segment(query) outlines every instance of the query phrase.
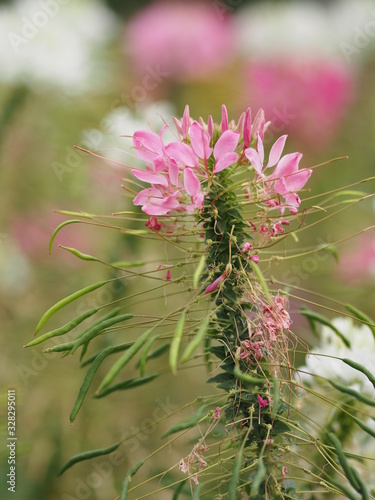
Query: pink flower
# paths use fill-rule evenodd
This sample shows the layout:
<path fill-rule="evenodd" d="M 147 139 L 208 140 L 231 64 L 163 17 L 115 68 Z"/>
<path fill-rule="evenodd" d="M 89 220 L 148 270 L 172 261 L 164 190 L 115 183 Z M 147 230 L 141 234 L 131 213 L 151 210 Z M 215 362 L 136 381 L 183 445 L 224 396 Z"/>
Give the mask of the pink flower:
<path fill-rule="evenodd" d="M 220 407 L 216 407 L 213 417 L 217 420 L 221 418 L 221 409 Z"/>
<path fill-rule="evenodd" d="M 161 230 L 164 224 L 160 223 L 155 216 L 152 216 L 145 224 L 146 227 L 157 232 Z"/>
<path fill-rule="evenodd" d="M 250 256 L 249 259 L 250 260 L 256 263 L 257 265 L 259 262 L 259 256 L 257 255 L 252 255 L 254 256 Z"/>
<path fill-rule="evenodd" d="M 171 281 L 171 272 L 168 268 L 166 275 L 166 279 L 167 281 Z"/>
<path fill-rule="evenodd" d="M 260 180 L 264 181 L 264 187 L 266 196 L 271 197 L 275 194 L 281 195 L 285 201 L 281 205 L 276 201 L 271 200 L 267 202 L 271 207 L 280 206 L 282 213 L 288 207 L 291 213 L 296 213 L 301 202 L 295 191 L 302 189 L 311 175 L 312 170 L 308 169 L 298 170 L 302 154 L 298 153 L 287 154 L 281 158 L 287 136 L 285 135 L 279 138 L 274 144 L 271 149 L 267 165 L 264 168 L 264 145 L 259 133 L 257 136 L 257 149 L 249 148 L 245 150 L 245 154 L 251 163 L 258 175 Z M 268 177 L 264 173 L 265 169 L 275 167 L 272 173 Z"/>
<path fill-rule="evenodd" d="M 266 399 L 262 399 L 262 398 L 258 393 L 257 398 L 259 405 L 258 423 L 260 424 L 261 408 L 264 408 L 268 406 L 268 401 Z"/>
<path fill-rule="evenodd" d="M 223 273 L 223 274 L 208 286 L 205 291 L 204 294 L 205 295 L 212 293 L 217 290 L 220 284 L 225 278 L 225 273 Z"/>
<path fill-rule="evenodd" d="M 253 245 L 249 242 L 245 242 L 242 248 L 242 253 L 245 253 L 252 250 L 253 249 Z"/>
<path fill-rule="evenodd" d="M 228 13 L 218 16 L 216 10 L 211 5 L 204 2 L 186 2 L 181 0 L 173 1 L 159 1 L 141 10 L 128 24 L 125 36 L 125 46 L 133 66 L 140 76 L 150 75 L 147 80 L 148 85 L 156 87 L 166 78 L 180 81 L 200 79 L 223 67 L 233 58 L 235 41 L 235 27 L 231 17 Z"/>
<path fill-rule="evenodd" d="M 302 60 L 287 57 L 283 60 L 270 60 L 258 59 L 249 63 L 246 76 L 246 84 L 253 103 L 257 106 L 263 108 L 274 124 L 274 128 L 278 130 L 282 127 L 307 144 L 316 148 L 322 148 L 330 142 L 344 118 L 354 97 L 354 84 L 352 72 L 347 65 L 335 61 L 307 59 Z"/>

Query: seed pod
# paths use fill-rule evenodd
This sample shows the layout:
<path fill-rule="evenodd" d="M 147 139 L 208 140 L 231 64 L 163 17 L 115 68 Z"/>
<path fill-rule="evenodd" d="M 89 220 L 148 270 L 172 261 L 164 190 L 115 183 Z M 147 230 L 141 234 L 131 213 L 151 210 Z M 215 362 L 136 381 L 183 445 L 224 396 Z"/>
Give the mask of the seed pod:
<path fill-rule="evenodd" d="M 112 453 L 114 451 L 116 451 L 121 444 L 120 442 L 107 448 L 93 450 L 76 455 L 69 459 L 59 471 L 57 474 L 57 477 L 62 475 L 64 472 L 75 464 L 81 461 L 88 460 L 94 458 Z"/>
<path fill-rule="evenodd" d="M 185 321 L 186 312 L 183 311 L 178 321 L 174 336 L 170 346 L 170 352 L 169 361 L 171 369 L 173 374 L 177 373 L 178 354 L 183 332 Z"/>

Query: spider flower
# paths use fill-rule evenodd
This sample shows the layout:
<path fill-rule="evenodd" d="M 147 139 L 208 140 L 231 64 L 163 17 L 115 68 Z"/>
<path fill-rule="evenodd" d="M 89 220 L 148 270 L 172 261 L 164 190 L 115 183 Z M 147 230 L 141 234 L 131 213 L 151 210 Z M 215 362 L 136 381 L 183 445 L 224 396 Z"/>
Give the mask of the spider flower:
<path fill-rule="evenodd" d="M 132 173 L 138 179 L 151 185 L 151 187 L 141 190 L 132 203 L 139 205 L 145 213 L 151 216 L 167 215 L 174 211 L 191 213 L 200 211 L 204 203 L 205 195 L 209 190 L 211 184 L 220 173 L 231 167 L 244 170 L 251 165 L 255 173 L 254 181 L 258 192 L 263 193 L 266 207 L 277 208 L 283 213 L 287 207 L 291 213 L 296 213 L 301 202 L 297 192 L 304 186 L 311 174 L 311 170 L 305 169 L 299 170 L 299 163 L 302 157 L 302 153 L 293 153 L 282 156 L 287 135 L 280 137 L 271 148 L 268 163 L 264 166 L 264 151 L 263 138 L 269 124 L 265 119 L 264 112 L 260 109 L 252 123 L 250 107 L 241 115 L 237 124 L 233 121 L 229 121 L 226 107 L 222 106 L 222 119 L 220 124 L 214 124 L 211 115 L 206 124 L 201 117 L 198 121 L 191 119 L 188 106 L 186 106 L 183 117 L 174 119 L 178 135 L 178 140 L 165 144 L 163 134 L 168 126 L 163 127 L 160 134 L 144 130 L 135 132 L 133 136 L 133 145 L 139 158 L 146 162 L 146 170 L 133 169 Z M 284 231 L 279 226 L 273 226 L 270 234 L 274 236 Z M 268 175 L 264 172 L 273 167 L 273 172 Z"/>

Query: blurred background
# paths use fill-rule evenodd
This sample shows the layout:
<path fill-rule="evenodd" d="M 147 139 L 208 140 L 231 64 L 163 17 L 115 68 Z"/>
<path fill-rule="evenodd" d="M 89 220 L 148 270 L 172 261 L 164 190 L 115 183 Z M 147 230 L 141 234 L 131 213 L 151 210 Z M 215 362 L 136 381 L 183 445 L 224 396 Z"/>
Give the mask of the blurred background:
<path fill-rule="evenodd" d="M 133 131 L 150 126 L 157 131 L 174 116 L 180 117 L 187 102 L 193 117 L 219 117 L 223 102 L 234 120 L 250 105 L 254 113 L 262 106 L 272 123 L 265 140 L 269 146 L 278 136 L 289 133 L 288 152 L 303 151 L 303 166 L 309 167 L 346 154 L 350 158 L 315 169 L 305 197 L 354 183 L 374 175 L 375 143 L 375 1 L 362 0 L 281 1 L 209 0 L 205 1 L 43 0 L 0 1 L 0 323 L 1 428 L 5 442 L 6 388 L 17 389 L 17 499 L 114 499 L 128 468 L 156 448 L 163 426 L 148 432 L 144 431 L 122 448 L 115 464 L 101 460 L 80 465 L 56 480 L 56 471 L 69 456 L 87 449 L 108 446 L 148 419 L 156 419 L 208 390 L 202 383 L 206 371 L 190 374 L 188 387 L 183 374 L 140 391 L 114 395 L 105 400 L 88 400 L 74 426 L 69 425 L 69 413 L 84 375 L 76 359 L 44 355 L 38 347 L 23 350 L 43 312 L 59 298 L 109 275 L 99 266 L 83 262 L 58 247 L 59 242 L 107 261 L 138 260 L 140 255 L 150 257 L 150 249 L 118 233 L 85 226 L 67 226 L 57 239 L 51 257 L 47 247 L 52 230 L 65 218 L 53 210 L 74 210 L 107 215 L 130 208 L 121 188 L 127 169 L 113 163 L 90 156 L 72 148 L 76 144 L 116 161 L 136 165 L 131 145 Z M 321 245 L 349 238 L 337 248 L 339 257 L 325 253 L 266 270 L 280 279 L 354 305 L 371 315 L 374 308 L 375 246 L 374 231 L 365 231 L 356 238 L 349 237 L 374 224 L 374 203 L 369 199 L 304 233 L 303 246 Z M 163 458 L 166 469 L 187 452 L 184 442 L 181 449 L 166 450 Z M 115 298 L 119 289 L 94 295 L 90 308 Z M 1 498 L 12 498 L 4 482 L 6 450 L 2 445 Z M 308 329 L 306 321 L 295 317 L 295 331 L 304 336 Z M 75 307 L 60 315 L 56 327 L 70 320 Z M 349 188 L 371 193 L 371 183 Z M 301 303 L 291 305 L 296 312 Z"/>

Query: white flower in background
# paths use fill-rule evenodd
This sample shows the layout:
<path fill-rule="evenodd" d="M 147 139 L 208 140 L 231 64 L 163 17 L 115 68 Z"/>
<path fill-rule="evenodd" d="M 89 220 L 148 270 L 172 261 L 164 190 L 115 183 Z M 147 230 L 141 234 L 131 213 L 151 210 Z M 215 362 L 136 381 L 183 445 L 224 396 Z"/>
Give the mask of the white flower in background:
<path fill-rule="evenodd" d="M 332 358 L 325 356 L 332 356 L 340 358 L 348 358 L 360 364 L 366 368 L 372 373 L 375 373 L 375 340 L 371 331 L 366 325 L 356 326 L 350 318 L 344 318 L 340 317 L 335 319 L 331 322 L 346 338 L 350 343 L 352 347 L 348 348 L 337 334 L 327 327 L 322 327 L 321 334 L 320 343 L 311 349 L 312 354 L 306 357 L 306 365 L 300 369 L 302 370 L 334 381 L 357 390 L 369 397 L 375 397 L 375 391 L 373 386 L 365 375 L 342 362 L 341 360 Z M 305 383 L 314 381 L 311 376 L 303 373 L 300 374 Z M 316 354 L 323 354 L 324 356 L 314 355 Z"/>
<path fill-rule="evenodd" d="M 143 165 L 145 163 L 135 155 L 133 146 L 132 137 L 135 131 L 150 127 L 154 132 L 158 132 L 167 124 L 171 126 L 163 132 L 163 138 L 165 143 L 175 140 L 173 119 L 174 111 L 173 105 L 167 101 L 161 101 L 143 105 L 139 105 L 134 111 L 126 107 L 121 107 L 109 112 L 102 121 L 98 129 L 86 131 L 83 134 L 82 142 L 84 146 L 92 150 L 100 150 L 102 155 L 109 159 L 129 164 L 133 166 Z"/>
<path fill-rule="evenodd" d="M 19 0 L 12 4 L 0 6 L 0 63 L 1 67 L 0 80 L 7 84 L 24 83 L 37 89 L 43 83 L 61 86 L 70 92 L 78 93 L 90 88 L 95 88 L 106 83 L 109 65 L 100 58 L 100 49 L 120 31 L 114 16 L 102 3 L 94 0 L 66 1 L 64 3 L 57 0 Z"/>
<path fill-rule="evenodd" d="M 334 2 L 319 3 L 311 1 L 295 1 L 284 2 L 259 2 L 251 6 L 237 10 L 237 20 L 239 50 L 246 55 L 258 58 L 289 54 L 304 56 L 337 57 L 346 64 L 348 52 L 353 51 L 352 59 L 357 60 L 363 56 L 367 47 L 375 44 L 375 12 L 373 0 L 342 0 Z M 347 45 L 353 46 L 351 50 Z"/>

